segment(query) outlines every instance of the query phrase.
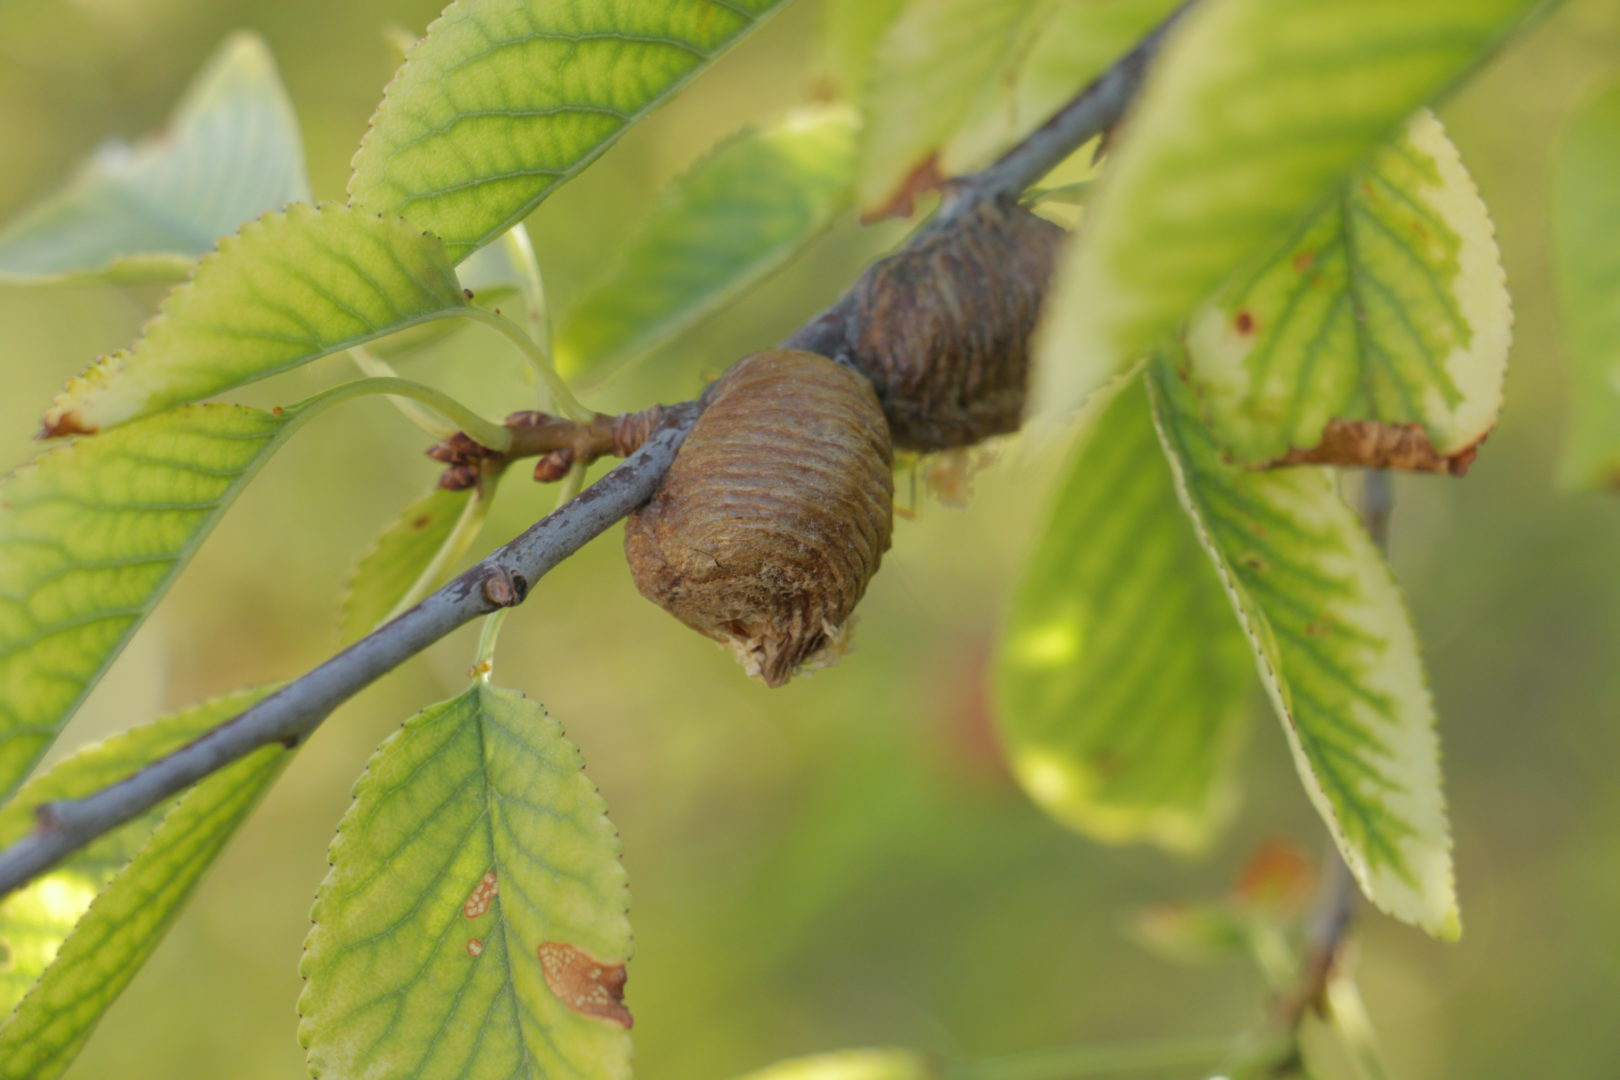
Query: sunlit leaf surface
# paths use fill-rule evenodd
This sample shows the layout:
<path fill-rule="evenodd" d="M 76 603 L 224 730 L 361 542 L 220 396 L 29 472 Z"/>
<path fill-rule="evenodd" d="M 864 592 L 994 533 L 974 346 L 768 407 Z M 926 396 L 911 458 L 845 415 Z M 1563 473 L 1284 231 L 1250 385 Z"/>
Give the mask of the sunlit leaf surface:
<path fill-rule="evenodd" d="M 1425 110 L 1396 142 L 1381 150 L 1263 269 L 1242 279 L 1194 317 L 1187 349 L 1201 410 L 1221 441 L 1247 464 L 1305 460 L 1447 472 L 1463 472 L 1496 420 L 1511 337 L 1511 306 L 1490 219 L 1476 189 L 1438 121 Z"/>
<path fill-rule="evenodd" d="M 48 966 L 0 1029 L 0 1077 L 4 1080 L 52 1080 L 66 1069 L 104 1013 L 149 958 L 207 868 L 288 761 L 290 750 L 273 744 L 213 774 L 181 796 L 113 832 L 7 902 L 0 914 L 0 936 L 27 928 L 30 968 L 48 960 Z M 214 726 L 251 704 L 267 691 L 255 690 L 223 697 L 108 741 L 46 774 L 25 794 L 44 797 L 86 794 L 120 774 Z M 46 937 L 67 922 L 74 907 L 82 914 L 64 940 Z M 46 923 L 30 924 L 24 916 L 30 903 L 41 905 Z"/>
<path fill-rule="evenodd" d="M 0 793 L 8 793 L 38 759 L 236 494 L 291 430 L 293 417 L 233 406 L 191 406 L 48 450 L 0 481 Z"/>
<path fill-rule="evenodd" d="M 1389 568 L 1353 513 L 1338 495 L 1332 471 L 1310 466 L 1259 472 L 1233 464 L 1195 413 L 1192 393 L 1165 359 L 1148 369 L 1161 438 L 1177 481 L 1178 493 L 1216 567 L 1250 640 L 1258 670 L 1288 737 L 1303 784 L 1367 896 L 1388 913 L 1449 939 L 1460 933 L 1432 702 L 1411 621 Z"/>
<path fill-rule="evenodd" d="M 625 874 L 618 861 L 620 843 L 576 750 L 541 707 L 516 693 L 479 683 L 459 697 L 421 712 L 380 746 L 359 783 L 330 851 L 332 868 L 316 900 L 302 968 L 307 981 L 300 1003 L 300 1034 L 314 1077 L 429 1080 L 448 1078 L 568 1077 L 621 1080 L 629 1076 L 630 1014 L 620 1000 L 630 945 Z"/>
<path fill-rule="evenodd" d="M 783 0 L 455 0 L 429 28 L 392 81 L 355 158 L 348 193 L 359 208 L 398 214 L 441 237 L 457 261 L 526 216 L 549 192 L 588 165 L 626 129 L 684 84 Z"/>
<path fill-rule="evenodd" d="M 47 434 L 96 432 L 183 403 L 197 401 L 385 334 L 433 319 L 467 306 L 468 300 L 439 243 L 400 219 L 359 212 L 346 207 L 297 205 L 247 224 L 199 263 L 192 279 L 174 290 L 134 347 L 106 356 L 66 386 L 45 417 Z"/>
<path fill-rule="evenodd" d="M 1049 414 L 1069 411 L 1170 333 L 1234 274 L 1250 270 L 1317 212 L 1334 190 L 1422 106 L 1446 92 L 1522 22 L 1539 0 L 1342 0 L 1329 6 L 1285 0 L 1226 0 L 1198 5 L 1179 25 L 1159 55 L 1091 205 L 1086 224 L 1059 271 L 1038 350 L 1038 405 Z"/>
<path fill-rule="evenodd" d="M 1018 587 L 997 662 L 998 721 L 1009 759 L 1024 789 L 1055 817 L 1086 833 L 1109 842 L 1146 839 L 1177 849 L 1198 848 L 1222 822 L 1232 805 L 1231 758 L 1253 703 L 1253 678 L 1243 634 L 1180 505 L 1158 444 L 1144 390 L 1131 384 L 1089 429 L 1057 489 L 1051 514 Z"/>

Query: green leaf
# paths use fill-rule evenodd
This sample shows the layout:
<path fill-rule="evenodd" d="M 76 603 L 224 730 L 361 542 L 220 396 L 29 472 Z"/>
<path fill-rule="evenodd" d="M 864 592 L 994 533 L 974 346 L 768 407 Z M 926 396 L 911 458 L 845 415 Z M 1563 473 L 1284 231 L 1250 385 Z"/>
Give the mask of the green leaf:
<path fill-rule="evenodd" d="M 206 405 L 189 407 L 49 450 L 0 481 L 0 797 L 10 793 L 44 751 L 240 489 L 291 432 L 298 413 L 276 415 L 238 406 Z"/>
<path fill-rule="evenodd" d="M 783 0 L 523 0 L 455 0 L 429 28 L 392 81 L 355 158 L 348 194 L 359 208 L 400 214 L 441 237 L 457 261 L 523 219 L 548 193 L 586 167 L 630 126 L 676 91 Z"/>
<path fill-rule="evenodd" d="M 1620 487 L 1620 243 L 1620 184 L 1620 85 L 1589 102 L 1574 118 L 1563 138 L 1556 167 L 1554 217 L 1558 276 L 1571 365 L 1573 390 L 1568 437 L 1560 467 L 1560 478 L 1565 485 L 1579 488 Z"/>
<path fill-rule="evenodd" d="M 629 1014 L 618 1000 L 630 945 L 625 874 L 618 861 L 620 844 L 576 750 L 540 706 L 514 692 L 479 683 L 455 699 L 424 710 L 382 744 L 360 780 L 330 852 L 332 869 L 319 892 L 305 949 L 299 1035 L 313 1076 L 413 1080 L 525 1076 L 629 1077 Z"/>
<path fill-rule="evenodd" d="M 263 748 L 213 775 L 168 805 L 159 824 L 154 811 L 96 842 L 100 859 L 134 854 L 92 901 L 39 980 L 0 1029 L 0 1080 L 52 1080 L 66 1069 L 104 1013 L 151 955 L 208 867 L 290 758 L 288 749 L 275 745 Z M 113 756 L 133 751 L 153 754 L 226 719 L 267 693 L 259 689 L 222 698 L 105 743 L 110 749 L 77 775 L 57 776 L 79 759 L 70 759 L 39 783 L 57 778 L 80 793 L 91 791 Z M 43 897 L 59 896 L 78 906 L 105 870 L 88 851 L 46 878 Z"/>
<path fill-rule="evenodd" d="M 911 198 L 939 179 L 938 153 L 951 136 L 971 115 L 989 86 L 1010 81 L 1033 40 L 1032 35 L 1046 0 L 926 0 L 909 5 L 887 29 L 873 56 L 856 199 L 867 217 L 908 211 Z"/>
<path fill-rule="evenodd" d="M 1059 820 L 1101 840 L 1119 842 L 1147 839 L 1176 850 L 1197 850 L 1223 824 L 1235 800 L 1231 772 L 1234 752 L 1247 725 L 1253 682 L 1245 643 L 1221 588 L 1179 506 L 1142 387 L 1126 387 L 1084 438 L 1061 481 L 1049 520 L 1018 586 L 997 664 L 998 722 L 1010 764 L 1027 792 Z"/>
<path fill-rule="evenodd" d="M 1194 316 L 1187 336 L 1191 373 L 1205 419 L 1235 456 L 1250 464 L 1307 461 L 1461 473 L 1496 421 L 1511 338 L 1511 306 L 1489 215 L 1455 149 L 1432 114 L 1424 111 L 1258 272 L 1235 284 Z"/>
<path fill-rule="evenodd" d="M 210 250 L 217 239 L 258 214 L 309 198 L 298 124 L 264 41 L 252 33 L 232 35 L 197 77 L 178 106 L 165 133 L 135 146 L 115 142 L 104 145 L 69 183 L 0 232 L 0 282 L 177 280 L 185 277 L 196 257 Z"/>
<path fill-rule="evenodd" d="M 562 373 L 600 377 L 632 357 L 650 353 L 783 265 L 848 205 L 854 164 L 855 118 L 847 108 L 805 109 L 769 126 L 752 130 L 726 141 L 672 186 L 619 257 L 613 270 L 568 313 L 558 333 L 557 358 Z"/>
<path fill-rule="evenodd" d="M 826 0 L 822 6 L 822 34 L 818 65 L 831 93 L 847 101 L 861 101 L 867 86 L 873 55 L 881 39 L 906 5 L 904 0 Z"/>
<path fill-rule="evenodd" d="M 960 125 L 941 150 L 941 170 L 949 176 L 981 168 L 1016 139 L 1035 129 L 1152 30 L 1180 0 L 1044 0 L 1032 15 L 1028 43 L 1017 58 L 1015 68 L 985 88 L 970 116 Z"/>
<path fill-rule="evenodd" d="M 340 632 L 344 642 L 356 641 L 381 623 L 413 588 L 451 536 L 474 494 L 472 489 L 452 491 L 436 490 L 410 504 L 378 538 L 373 548 L 362 557 L 349 578 L 341 609 Z"/>
<path fill-rule="evenodd" d="M 61 945 L 101 889 L 136 855 L 178 796 L 163 803 L 96 840 L 53 869 L 0 900 L 0 1010 L 10 1012 L 56 956 Z M 77 751 L 25 785 L 0 811 L 0 846 L 8 846 L 26 836 L 35 826 L 34 809 L 43 803 L 86 796 L 129 776 L 143 766 L 171 752 L 254 703 L 269 691 L 265 688 L 223 696 L 132 729 Z"/>
<path fill-rule="evenodd" d="M 93 432 L 223 392 L 386 334 L 464 309 L 469 302 L 440 244 L 400 219 L 362 213 L 346 207 L 297 205 L 247 224 L 199 263 L 191 281 L 173 290 L 134 348 L 106 356 L 69 384 L 46 415 L 45 428 L 52 435 Z"/>
<path fill-rule="evenodd" d="M 899 1049 L 859 1049 L 834 1052 L 787 1060 L 749 1074 L 741 1080 L 936 1080 L 941 1075 L 926 1058 L 912 1051 Z"/>
<path fill-rule="evenodd" d="M 1213 560 L 1250 640 L 1261 679 L 1285 728 L 1304 787 L 1367 896 L 1386 912 L 1449 940 L 1460 933 L 1440 772 L 1434 711 L 1413 628 L 1392 574 L 1376 547 L 1336 491 L 1334 473 L 1316 467 L 1257 472 L 1234 465 L 1196 415 L 1193 393 L 1164 359 L 1149 368 L 1160 436 L 1177 482 L 1178 494 Z"/>
<path fill-rule="evenodd" d="M 1420 108 L 1449 90 L 1522 23 L 1539 0 L 1341 0 L 1330 8 L 1288 0 L 1219 0 L 1194 7 L 1166 42 L 1118 143 L 1082 230 L 1059 269 L 1039 347 L 1037 399 L 1042 410 L 1061 415 L 1137 360 L 1236 273 L 1256 265 L 1325 204 L 1334 189 Z"/>

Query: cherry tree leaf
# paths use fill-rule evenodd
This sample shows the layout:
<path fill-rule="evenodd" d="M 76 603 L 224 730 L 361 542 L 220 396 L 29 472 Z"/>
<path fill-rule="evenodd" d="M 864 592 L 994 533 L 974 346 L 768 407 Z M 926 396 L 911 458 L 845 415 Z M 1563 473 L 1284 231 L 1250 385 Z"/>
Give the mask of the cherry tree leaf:
<path fill-rule="evenodd" d="M 28 948 L 17 958 L 43 970 L 0 1029 L 0 1080 L 52 1080 L 66 1070 L 103 1014 L 150 957 L 204 873 L 290 758 L 290 750 L 273 744 L 213 774 L 183 794 L 110 833 L 7 901 L 0 913 L 0 934 L 30 933 L 17 943 Z M 179 745 L 245 708 L 269 692 L 267 688 L 226 696 L 117 737 L 61 764 L 24 790 L 24 796 L 86 795 L 111 778 Z M 51 941 L 71 913 L 80 915 L 65 938 Z M 0 833 L 19 824 L 16 811 L 8 807 Z M 48 921 L 34 924 L 25 916 L 35 903 Z"/>
<path fill-rule="evenodd" d="M 1422 106 L 1443 95 L 1525 22 L 1542 0 L 1341 0 L 1329 8 L 1287 0 L 1220 0 L 1195 6 L 1172 32 L 1156 61 L 1092 201 L 1084 227 L 1059 268 L 1038 348 L 1037 403 L 1048 414 L 1064 414 L 1148 352 L 1234 275 L 1254 267 L 1324 205 L 1333 192 Z"/>
<path fill-rule="evenodd" d="M 1192 318 L 1188 336 L 1190 371 L 1203 415 L 1221 441 L 1248 464 L 1330 463 L 1461 474 L 1496 421 L 1511 338 L 1511 305 L 1490 218 L 1462 162 L 1437 119 L 1426 110 L 1411 122 L 1401 138 L 1378 152 L 1261 270 L 1230 286 Z"/>
<path fill-rule="evenodd" d="M 54 448 L 0 480 L 0 795 L 8 794 L 37 761 L 239 491 L 297 425 L 298 410 L 277 415 L 238 406 L 206 405 L 187 407 Z"/>
<path fill-rule="evenodd" d="M 1569 431 L 1560 468 L 1562 482 L 1573 488 L 1620 487 L 1620 249 L 1614 241 L 1620 233 L 1620 108 L 1620 86 L 1595 98 L 1577 114 L 1564 136 L 1557 163 L 1554 212 L 1557 265 L 1573 382 Z"/>
<path fill-rule="evenodd" d="M 349 192 L 352 203 L 364 209 L 397 213 L 442 238 L 456 262 L 521 220 L 555 188 L 585 168 L 635 122 L 656 107 L 783 2 L 773 0 L 455 0 L 416 43 L 391 83 L 355 158 Z"/>
<path fill-rule="evenodd" d="M 50 435 L 94 432 L 235 388 L 348 347 L 464 309 L 469 302 L 440 244 L 401 219 L 360 212 L 346 207 L 296 205 L 249 223 L 199 263 L 191 280 L 173 290 L 134 347 L 104 357 L 68 385 L 45 416 L 45 432 Z"/>
<path fill-rule="evenodd" d="M 557 361 L 564 374 L 600 378 L 634 357 L 652 352 L 785 264 L 850 204 L 856 129 L 855 116 L 845 108 L 807 109 L 728 140 L 673 185 L 620 255 L 603 281 L 585 294 L 563 320 L 558 332 Z"/>
<path fill-rule="evenodd" d="M 988 86 L 1011 80 L 1030 45 L 1046 0 L 921 0 L 906 7 L 887 28 L 874 51 L 866 103 L 857 201 L 867 217 L 909 213 L 912 198 L 942 178 L 937 155 L 956 129 L 968 119 Z"/>
<path fill-rule="evenodd" d="M 1165 358 L 1148 368 L 1159 432 L 1182 502 L 1215 566 L 1247 634 L 1262 681 L 1284 727 L 1302 783 L 1363 890 L 1380 909 L 1446 939 L 1460 934 L 1433 708 L 1414 630 L 1393 576 L 1376 547 L 1336 491 L 1334 473 L 1317 467 L 1258 472 L 1233 463 L 1196 414 L 1194 395 Z"/>
<path fill-rule="evenodd" d="M 858 1049 L 833 1052 L 786 1060 L 749 1074 L 741 1080 L 937 1080 L 942 1074 L 928 1059 L 912 1051 L 900 1049 Z"/>
<path fill-rule="evenodd" d="M 1130 384 L 1087 432 L 1059 484 L 1050 517 L 1020 580 L 997 662 L 998 722 L 1010 764 L 1026 791 L 1056 818 L 1096 838 L 1114 842 L 1149 840 L 1176 850 L 1197 850 L 1222 825 L 1236 799 L 1230 769 L 1249 716 L 1253 682 L 1244 636 L 1177 500 L 1169 469 L 1162 460 L 1144 390 Z"/>
<path fill-rule="evenodd" d="M 57 955 L 61 945 L 102 888 L 136 855 L 178 796 L 98 838 L 50 870 L 0 900 L 0 1010 L 11 1011 Z M 248 707 L 269 691 L 262 689 L 228 694 L 137 727 L 81 749 L 26 784 L 0 811 L 0 847 L 20 840 L 35 827 L 35 807 L 47 802 L 86 796 L 124 778 Z"/>
<path fill-rule="evenodd" d="M 0 234 L 0 281 L 20 282 L 177 280 L 185 277 L 196 257 L 212 249 L 216 239 L 263 212 L 309 199 L 301 139 L 295 115 L 264 42 L 255 34 L 241 32 L 229 38 L 191 85 L 163 134 L 134 146 L 114 141 L 103 146 L 60 191 L 29 209 Z"/>
<path fill-rule="evenodd" d="M 360 559 L 349 579 L 341 607 L 340 628 L 342 639 L 347 642 L 359 639 L 380 624 L 419 581 L 451 536 L 475 494 L 471 488 L 458 491 L 436 490 L 408 505 L 378 538 L 373 547 Z"/>
<path fill-rule="evenodd" d="M 600 796 L 581 770 L 580 754 L 539 706 L 517 693 L 479 683 L 457 698 L 424 710 L 382 744 L 363 775 L 331 849 L 332 869 L 318 894 L 302 966 L 307 983 L 300 1001 L 300 1035 L 314 1077 L 429 1080 L 554 1076 L 628 1078 L 631 1016 L 620 1000 L 630 945 L 625 874 L 618 861 L 620 846 Z"/>
<path fill-rule="evenodd" d="M 826 0 L 822 6 L 822 35 L 818 65 L 829 89 L 844 101 L 858 101 L 863 98 L 869 77 L 872 58 L 881 38 L 905 6 L 905 0 Z"/>

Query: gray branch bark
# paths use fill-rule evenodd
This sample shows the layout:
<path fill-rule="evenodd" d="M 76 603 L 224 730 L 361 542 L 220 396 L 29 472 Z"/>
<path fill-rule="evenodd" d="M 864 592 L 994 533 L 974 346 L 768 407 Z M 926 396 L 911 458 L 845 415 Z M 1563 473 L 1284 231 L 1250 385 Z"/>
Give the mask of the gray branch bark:
<path fill-rule="evenodd" d="M 641 448 L 574 499 L 397 618 L 222 725 L 119 782 L 86 797 L 38 806 L 36 829 L 0 854 L 0 896 L 12 891 L 102 835 L 260 747 L 276 743 L 295 745 L 313 732 L 336 707 L 397 666 L 473 619 L 522 602 L 538 579 L 646 501 L 656 489 L 697 414 L 696 403 L 672 407 L 665 425 Z M 1072 152 L 1116 124 L 1134 97 L 1167 30 L 1195 0 L 1190 0 L 1039 128 L 986 169 L 953 181 L 943 210 L 915 234 L 912 243 L 951 228 L 963 209 L 981 200 L 1014 198 Z M 844 351 L 852 308 L 852 290 L 788 338 L 783 345 L 835 356 Z"/>

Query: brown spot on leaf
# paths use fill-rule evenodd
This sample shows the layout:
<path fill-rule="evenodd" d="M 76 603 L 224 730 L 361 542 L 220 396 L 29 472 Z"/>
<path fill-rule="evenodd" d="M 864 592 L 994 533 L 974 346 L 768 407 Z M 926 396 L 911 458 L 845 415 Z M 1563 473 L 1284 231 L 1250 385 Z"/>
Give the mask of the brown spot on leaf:
<path fill-rule="evenodd" d="M 567 1007 L 582 1014 L 602 1018 L 628 1029 L 633 1025 L 633 1017 L 622 1001 L 627 975 L 623 964 L 603 964 L 581 949 L 565 943 L 547 942 L 538 946 L 537 953 L 548 987 Z"/>
<path fill-rule="evenodd" d="M 469 955 L 476 958 L 481 955 L 484 950 L 484 944 L 482 940 L 478 938 L 469 938 L 466 944 L 466 949 Z"/>
<path fill-rule="evenodd" d="M 94 426 L 86 423 L 76 412 L 57 413 L 48 413 L 42 422 L 38 438 L 43 439 L 57 438 L 75 435 L 88 435 L 95 434 L 97 430 Z"/>
<path fill-rule="evenodd" d="M 498 894 L 498 883 L 495 871 L 491 870 L 483 875 L 463 904 L 462 913 L 467 919 L 474 919 L 485 914 Z"/>
<path fill-rule="evenodd" d="M 1262 464 L 1263 468 L 1303 464 L 1323 464 L 1463 476 L 1471 465 L 1485 436 L 1458 451 L 1443 455 L 1434 448 L 1420 423 L 1388 424 L 1372 420 L 1349 421 L 1336 418 L 1329 422 L 1319 443 L 1308 449 L 1294 448 L 1280 458 Z"/>
<path fill-rule="evenodd" d="M 1310 251 L 1301 251 L 1294 256 L 1291 263 L 1294 269 L 1298 272 L 1303 273 L 1309 269 L 1314 263 L 1315 259 L 1315 253 Z"/>
<path fill-rule="evenodd" d="M 1255 333 L 1255 320 L 1253 314 L 1246 310 L 1239 310 L 1234 317 L 1234 327 L 1238 333 L 1246 336 Z"/>
<path fill-rule="evenodd" d="M 421 530 L 426 528 L 432 523 L 432 516 L 427 514 L 422 514 L 411 521 L 409 527 L 415 530 Z"/>
<path fill-rule="evenodd" d="M 862 213 L 861 220 L 864 225 L 891 217 L 907 218 L 913 215 L 915 200 L 921 195 L 940 187 L 945 180 L 937 153 L 930 155 L 913 168 L 905 177 L 891 196 L 883 204 Z"/>

